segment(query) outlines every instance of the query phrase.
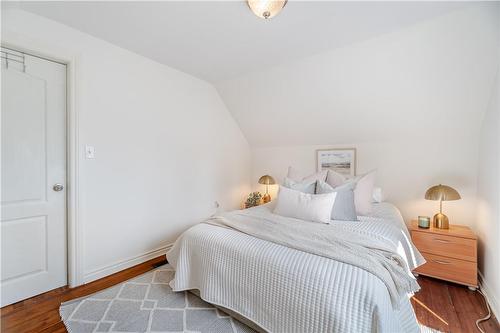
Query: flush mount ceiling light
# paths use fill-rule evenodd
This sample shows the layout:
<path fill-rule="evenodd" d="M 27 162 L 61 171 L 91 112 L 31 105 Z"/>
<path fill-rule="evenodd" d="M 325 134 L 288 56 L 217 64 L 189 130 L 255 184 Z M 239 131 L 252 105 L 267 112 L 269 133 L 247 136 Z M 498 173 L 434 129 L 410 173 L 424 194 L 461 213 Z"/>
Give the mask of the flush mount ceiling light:
<path fill-rule="evenodd" d="M 283 9 L 287 2 L 287 0 L 247 0 L 247 4 L 254 14 L 259 17 L 265 19 L 269 19 L 275 16 Z"/>

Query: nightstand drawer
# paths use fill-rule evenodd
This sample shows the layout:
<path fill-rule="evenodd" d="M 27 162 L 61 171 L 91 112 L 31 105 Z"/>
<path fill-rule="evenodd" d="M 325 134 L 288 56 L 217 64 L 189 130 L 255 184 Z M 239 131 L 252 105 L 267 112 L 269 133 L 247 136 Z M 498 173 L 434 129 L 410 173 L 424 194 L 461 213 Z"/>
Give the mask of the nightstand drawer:
<path fill-rule="evenodd" d="M 468 261 L 435 255 L 427 253 L 422 253 L 427 262 L 423 265 L 417 268 L 415 272 L 425 275 L 463 284 L 470 286 L 477 286 L 477 270 L 476 263 Z"/>
<path fill-rule="evenodd" d="M 422 252 L 438 255 L 475 262 L 476 262 L 476 241 L 472 239 L 450 236 L 432 233 L 413 231 L 412 234 L 412 239 L 417 248 Z"/>

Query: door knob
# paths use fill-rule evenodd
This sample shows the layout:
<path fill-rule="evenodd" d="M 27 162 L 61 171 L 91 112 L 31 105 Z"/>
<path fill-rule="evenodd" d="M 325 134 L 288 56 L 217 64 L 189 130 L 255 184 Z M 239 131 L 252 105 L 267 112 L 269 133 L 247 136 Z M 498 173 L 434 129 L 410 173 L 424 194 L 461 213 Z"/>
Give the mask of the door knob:
<path fill-rule="evenodd" d="M 57 191 L 62 191 L 64 188 L 65 187 L 61 184 L 54 184 L 53 189 L 54 191 L 59 192 Z"/>

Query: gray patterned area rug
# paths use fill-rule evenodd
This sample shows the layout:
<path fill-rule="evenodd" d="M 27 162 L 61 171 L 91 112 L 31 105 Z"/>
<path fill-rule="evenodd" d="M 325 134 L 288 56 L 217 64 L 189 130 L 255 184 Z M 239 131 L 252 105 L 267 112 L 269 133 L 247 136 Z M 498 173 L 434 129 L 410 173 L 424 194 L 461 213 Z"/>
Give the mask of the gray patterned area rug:
<path fill-rule="evenodd" d="M 251 333 L 255 331 L 189 292 L 173 292 L 168 284 L 174 276 L 174 270 L 167 264 L 147 273 L 92 295 L 82 298 L 63 303 L 60 308 L 60 314 L 69 333 L 109 332 L 162 332 Z"/>
<path fill-rule="evenodd" d="M 137 277 L 89 296 L 63 303 L 60 308 L 60 314 L 69 333 L 110 332 L 158 332 L 243 333 L 254 333 L 255 331 L 189 292 L 173 292 L 168 284 L 174 276 L 174 271 L 169 265 L 165 265 Z M 440 333 L 432 329 L 421 326 L 422 333 Z"/>

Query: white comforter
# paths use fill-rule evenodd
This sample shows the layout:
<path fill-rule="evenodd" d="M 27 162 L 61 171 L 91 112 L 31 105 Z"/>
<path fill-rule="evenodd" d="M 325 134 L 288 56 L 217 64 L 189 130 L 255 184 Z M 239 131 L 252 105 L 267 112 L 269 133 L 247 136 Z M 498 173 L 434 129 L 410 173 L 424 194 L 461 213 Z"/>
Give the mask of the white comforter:
<path fill-rule="evenodd" d="M 381 280 L 374 275 L 358 267 L 256 238 L 234 230 L 206 224 L 200 224 L 184 232 L 167 255 L 169 262 L 177 272 L 170 284 L 174 291 L 198 289 L 202 298 L 211 303 L 228 308 L 244 316 L 269 332 L 418 332 L 419 330 L 409 299 L 404 299 L 398 311 L 393 308 L 387 288 Z M 406 259 L 411 269 L 425 262 L 411 243 L 407 230 L 397 209 L 388 203 L 374 205 L 374 215 L 369 217 L 360 217 L 360 222 L 332 221 L 331 228 L 354 229 L 385 238 L 394 250 Z M 262 215 L 272 214 L 268 205 L 245 210 L 246 214 Z"/>

